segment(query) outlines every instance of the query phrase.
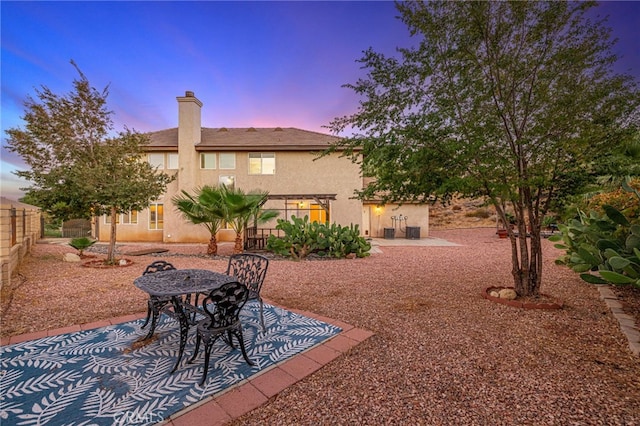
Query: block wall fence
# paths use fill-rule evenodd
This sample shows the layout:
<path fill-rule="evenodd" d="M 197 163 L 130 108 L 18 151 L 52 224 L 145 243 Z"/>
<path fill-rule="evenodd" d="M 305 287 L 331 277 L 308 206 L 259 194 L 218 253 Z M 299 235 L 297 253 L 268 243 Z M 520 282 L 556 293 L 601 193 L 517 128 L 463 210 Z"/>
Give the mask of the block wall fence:
<path fill-rule="evenodd" d="M 0 206 L 0 262 L 1 274 L 0 289 L 11 284 L 11 280 L 15 275 L 23 259 L 30 251 L 32 247 L 42 235 L 42 227 L 41 222 L 42 214 L 39 208 L 25 204 L 19 203 L 5 202 L 4 199 Z"/>

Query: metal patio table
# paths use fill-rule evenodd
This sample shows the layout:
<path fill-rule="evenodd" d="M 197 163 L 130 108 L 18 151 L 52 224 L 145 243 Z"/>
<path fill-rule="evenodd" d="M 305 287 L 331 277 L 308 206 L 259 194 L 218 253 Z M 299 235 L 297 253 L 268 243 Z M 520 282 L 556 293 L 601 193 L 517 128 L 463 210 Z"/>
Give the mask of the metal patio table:
<path fill-rule="evenodd" d="M 218 272 L 202 269 L 177 269 L 142 275 L 134 280 L 134 285 L 152 296 L 161 297 L 170 297 L 174 310 L 174 314 L 180 325 L 180 346 L 178 358 L 171 372 L 172 373 L 176 370 L 180 363 L 186 344 L 190 322 L 189 313 L 194 311 L 196 307 L 185 302 L 182 297 L 187 296 L 184 300 L 189 300 L 190 295 L 201 293 L 208 293 L 227 283 L 237 281 L 234 277 Z M 154 306 L 149 331 L 144 339 L 148 339 L 153 335 L 161 308 Z"/>

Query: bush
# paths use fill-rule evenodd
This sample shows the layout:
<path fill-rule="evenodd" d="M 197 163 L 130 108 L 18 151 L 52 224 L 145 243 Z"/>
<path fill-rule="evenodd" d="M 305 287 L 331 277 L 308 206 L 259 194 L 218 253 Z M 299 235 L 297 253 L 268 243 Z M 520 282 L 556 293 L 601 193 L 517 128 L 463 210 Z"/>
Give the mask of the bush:
<path fill-rule="evenodd" d="M 491 216 L 491 212 L 487 209 L 482 208 L 480 209 L 479 209 L 467 212 L 465 214 L 466 217 L 473 217 L 485 219 L 489 218 Z"/>
<path fill-rule="evenodd" d="M 70 246 L 78 250 L 79 251 L 79 255 L 82 256 L 84 250 L 90 247 L 97 242 L 95 241 L 97 240 L 93 240 L 87 237 L 79 237 L 81 238 L 76 238 L 72 239 L 69 243 Z"/>
<path fill-rule="evenodd" d="M 347 227 L 335 224 L 329 225 L 316 222 L 309 222 L 309 217 L 300 218 L 293 216 L 291 221 L 279 219 L 276 229 L 284 231 L 285 235 L 281 239 L 272 234 L 267 241 L 266 248 L 276 254 L 298 260 L 303 259 L 312 253 L 321 256 L 337 258 L 344 258 L 352 254 L 358 257 L 368 256 L 371 246 L 360 234 L 358 226 L 351 225 Z"/>

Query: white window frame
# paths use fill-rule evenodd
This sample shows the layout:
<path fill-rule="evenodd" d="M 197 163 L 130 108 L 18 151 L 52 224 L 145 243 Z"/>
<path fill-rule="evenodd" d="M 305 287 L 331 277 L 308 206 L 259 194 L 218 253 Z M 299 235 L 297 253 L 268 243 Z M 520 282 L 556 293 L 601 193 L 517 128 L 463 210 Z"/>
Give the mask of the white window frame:
<path fill-rule="evenodd" d="M 163 230 L 164 218 L 164 207 L 163 203 L 151 203 L 149 206 L 149 213 L 148 230 Z M 162 216 L 161 221 L 158 220 L 158 206 L 161 206 L 162 210 Z M 155 210 L 155 219 L 154 221 L 153 216 Z M 158 224 L 160 222 L 160 225 L 159 227 Z"/>
<path fill-rule="evenodd" d="M 202 152 L 201 151 L 199 161 L 200 159 L 200 169 L 212 170 L 216 170 L 216 165 L 217 157 L 216 153 L 210 152 Z M 211 167 L 207 167 L 207 163 L 209 163 L 208 165 L 213 166 Z M 209 158 L 208 162 L 204 159 Z"/>
<path fill-rule="evenodd" d="M 175 170 L 179 168 L 179 157 L 178 153 L 170 152 L 169 151 L 166 155 L 166 168 L 170 170 Z"/>
<path fill-rule="evenodd" d="M 154 168 L 160 169 L 164 169 L 165 165 L 165 154 L 163 153 L 153 152 L 155 153 L 149 153 L 148 156 L 148 161 L 150 165 Z"/>
<path fill-rule="evenodd" d="M 219 156 L 219 168 L 222 170 L 234 170 L 236 167 L 236 154 L 234 153 L 220 153 Z M 224 161 L 223 163 L 223 158 L 226 158 L 225 162 L 226 161 L 227 161 L 233 165 L 227 165 Z"/>
<path fill-rule="evenodd" d="M 122 224 L 123 225 L 137 225 L 138 219 L 139 214 L 137 210 L 133 210 L 128 213 L 121 213 L 116 216 L 116 224 L 118 225 Z M 110 215 L 104 215 L 104 224 L 111 224 L 111 219 Z M 128 220 L 125 222 L 125 218 Z"/>
<path fill-rule="evenodd" d="M 275 153 L 271 152 L 253 152 L 248 154 L 248 175 L 275 175 L 276 165 L 276 158 Z M 265 159 L 273 159 L 273 168 L 270 173 L 265 172 Z M 252 172 L 251 164 L 253 160 L 257 159 L 260 161 L 259 172 Z"/>

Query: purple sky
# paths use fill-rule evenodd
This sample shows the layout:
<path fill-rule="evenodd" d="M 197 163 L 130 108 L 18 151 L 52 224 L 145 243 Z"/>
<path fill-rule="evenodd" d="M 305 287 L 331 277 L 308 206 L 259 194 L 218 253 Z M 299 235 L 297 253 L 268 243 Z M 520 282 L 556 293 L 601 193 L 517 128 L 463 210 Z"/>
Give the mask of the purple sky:
<path fill-rule="evenodd" d="M 139 131 L 153 131 L 177 126 L 177 98 L 190 89 L 204 103 L 202 120 L 205 127 L 293 127 L 322 132 L 332 119 L 355 111 L 358 99 L 342 84 L 355 82 L 363 73 L 356 61 L 367 48 L 392 55 L 396 47 L 408 47 L 412 41 L 392 2 L 218 2 L 210 1 L 188 2 L 20 2 L 1 1 L 1 122 L 3 147 L 6 129 L 25 125 L 20 118 L 24 112 L 23 101 L 43 84 L 58 94 L 68 93 L 77 74 L 69 62 L 72 58 L 97 90 L 110 84 L 109 109 L 113 110 L 116 131 L 125 125 Z M 638 34 L 640 26 L 640 2 L 603 2 L 597 12 L 609 16 L 614 36 L 620 39 L 615 51 L 624 56 L 616 68 L 640 77 L 640 45 Z M 27 185 L 10 172 L 22 166 L 20 159 L 2 149 L 0 174 L 2 196 L 16 199 L 22 193 L 16 188 Z"/>

